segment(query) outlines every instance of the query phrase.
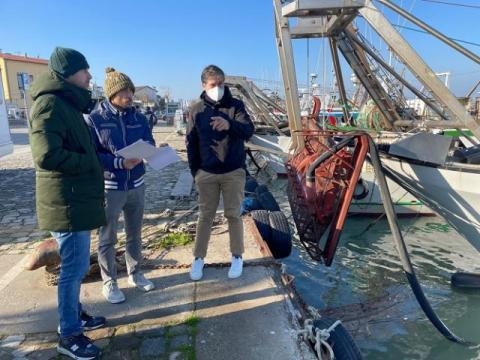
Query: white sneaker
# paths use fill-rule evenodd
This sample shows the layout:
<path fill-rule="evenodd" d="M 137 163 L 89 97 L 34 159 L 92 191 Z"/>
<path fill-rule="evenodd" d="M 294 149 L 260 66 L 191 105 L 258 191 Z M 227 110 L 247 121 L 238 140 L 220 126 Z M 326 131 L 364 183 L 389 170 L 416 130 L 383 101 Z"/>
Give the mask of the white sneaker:
<path fill-rule="evenodd" d="M 135 273 L 133 274 L 128 276 L 128 283 L 133 286 L 134 286 L 143 291 L 147 292 L 152 290 L 156 287 L 155 286 L 153 282 L 145 278 L 145 276 L 141 273 Z"/>
<path fill-rule="evenodd" d="M 195 258 L 193 262 L 191 267 L 190 276 L 191 280 L 196 281 L 200 280 L 203 276 L 203 272 L 204 262 L 202 258 Z"/>
<path fill-rule="evenodd" d="M 242 257 L 236 256 L 232 256 L 232 259 L 231 266 L 228 273 L 228 278 L 232 279 L 240 277 L 242 273 L 243 269 L 243 261 Z"/>
<path fill-rule="evenodd" d="M 109 282 L 103 285 L 102 292 L 103 295 L 107 301 L 113 304 L 121 303 L 125 301 L 125 296 L 121 290 L 118 287 L 117 283 L 114 281 L 109 281 Z"/>

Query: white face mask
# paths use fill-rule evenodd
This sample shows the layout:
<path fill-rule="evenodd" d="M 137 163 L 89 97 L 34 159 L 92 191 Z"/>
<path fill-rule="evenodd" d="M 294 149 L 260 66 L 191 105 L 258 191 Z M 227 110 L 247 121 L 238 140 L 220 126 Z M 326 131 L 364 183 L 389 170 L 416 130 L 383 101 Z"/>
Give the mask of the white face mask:
<path fill-rule="evenodd" d="M 209 98 L 217 102 L 221 100 L 224 94 L 224 86 L 217 86 L 210 89 L 206 90 L 206 93 Z"/>

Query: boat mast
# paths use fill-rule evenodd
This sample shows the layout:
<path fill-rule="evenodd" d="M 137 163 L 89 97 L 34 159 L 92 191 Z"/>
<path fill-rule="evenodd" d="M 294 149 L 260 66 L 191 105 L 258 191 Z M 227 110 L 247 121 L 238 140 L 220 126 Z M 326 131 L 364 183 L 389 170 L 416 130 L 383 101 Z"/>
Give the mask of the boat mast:
<path fill-rule="evenodd" d="M 367 55 L 408 88 L 445 120 L 432 120 L 421 123 L 433 126 L 470 129 L 476 137 L 480 139 L 480 126 L 467 111 L 465 108 L 386 18 L 374 5 L 372 0 L 295 0 L 282 6 L 282 0 L 273 0 L 275 17 L 277 45 L 284 82 L 289 123 L 293 135 L 302 130 L 291 39 L 329 37 L 340 96 L 345 88 L 338 59 L 335 55 L 337 47 L 351 67 L 356 76 L 375 103 L 388 123 L 386 127 L 394 130 L 398 127 L 415 126 L 418 122 L 402 118 L 397 104 L 384 87 L 368 60 Z M 360 14 L 396 55 L 431 94 L 433 99 L 428 98 L 410 84 L 390 66 L 379 58 L 367 44 L 359 39 L 351 22 Z M 413 22 L 474 61 L 480 62 L 480 58 L 407 12 L 386 0 L 378 0 L 383 4 L 397 11 L 400 15 Z M 303 149 L 303 142 L 300 136 L 294 136 L 294 145 L 297 150 Z M 289 26 L 289 18 L 296 18 L 299 23 L 294 26 Z"/>

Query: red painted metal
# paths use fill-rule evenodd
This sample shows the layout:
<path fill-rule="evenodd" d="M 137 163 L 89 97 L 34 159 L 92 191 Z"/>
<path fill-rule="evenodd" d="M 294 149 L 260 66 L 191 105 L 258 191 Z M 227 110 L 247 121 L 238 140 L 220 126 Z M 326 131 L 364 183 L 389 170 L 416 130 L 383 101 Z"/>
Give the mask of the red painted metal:
<path fill-rule="evenodd" d="M 313 107 L 312 112 L 310 116 L 313 119 L 318 119 L 318 116 L 320 112 L 321 107 L 321 103 L 320 99 L 316 96 L 313 96 Z"/>
<path fill-rule="evenodd" d="M 327 266 L 331 265 L 346 217 L 368 148 L 368 140 L 367 135 L 361 133 L 345 134 L 319 130 L 304 130 L 303 134 L 306 146 L 302 151 L 291 158 L 286 165 L 289 184 L 288 196 L 293 215 L 297 228 L 300 240 L 311 257 L 316 260 L 323 260 Z M 327 158 L 314 170 L 314 179 L 307 179 L 307 173 L 310 166 L 322 156 Z M 337 150 L 335 140 L 344 140 L 349 145 Z M 329 228 L 329 232 L 324 242 L 322 237 Z"/>

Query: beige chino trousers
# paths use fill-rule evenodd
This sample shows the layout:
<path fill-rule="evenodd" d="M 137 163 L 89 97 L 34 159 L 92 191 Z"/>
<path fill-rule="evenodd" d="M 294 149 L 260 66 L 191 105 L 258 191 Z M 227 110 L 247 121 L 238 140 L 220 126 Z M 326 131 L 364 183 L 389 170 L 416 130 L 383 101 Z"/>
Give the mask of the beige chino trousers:
<path fill-rule="evenodd" d="M 196 175 L 195 180 L 198 195 L 199 215 L 197 225 L 196 236 L 194 250 L 194 256 L 202 258 L 206 257 L 213 222 L 218 206 L 221 193 L 223 197 L 224 209 L 224 215 L 228 222 L 230 245 L 230 250 L 233 255 L 242 255 L 244 251 L 243 222 L 240 213 L 241 204 L 244 197 L 244 190 L 246 178 L 246 173 L 244 169 L 240 168 L 228 173 L 222 174 L 213 174 L 199 169 Z"/>

